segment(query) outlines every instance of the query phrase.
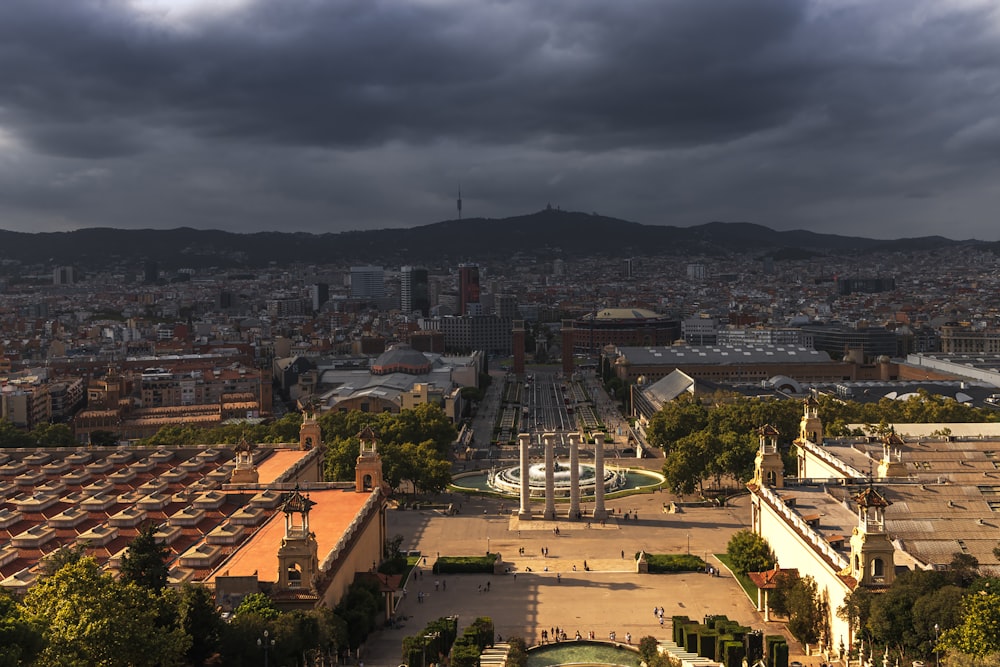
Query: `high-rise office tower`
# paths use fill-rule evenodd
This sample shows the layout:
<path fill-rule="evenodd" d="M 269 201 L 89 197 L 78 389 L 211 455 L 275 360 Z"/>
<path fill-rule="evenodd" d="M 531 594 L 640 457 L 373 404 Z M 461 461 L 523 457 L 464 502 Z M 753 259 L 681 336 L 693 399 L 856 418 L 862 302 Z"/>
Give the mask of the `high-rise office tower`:
<path fill-rule="evenodd" d="M 520 319 L 518 307 L 517 296 L 509 293 L 501 293 L 495 295 L 494 299 L 495 313 L 499 318 Z"/>
<path fill-rule="evenodd" d="M 460 264 L 458 269 L 459 273 L 459 314 L 463 315 L 467 314 L 471 304 L 479 304 L 480 300 L 479 266 L 475 264 Z"/>
<path fill-rule="evenodd" d="M 159 270 L 157 262 L 153 260 L 146 260 L 143 265 L 143 282 L 149 284 L 156 283 L 159 278 Z"/>
<path fill-rule="evenodd" d="M 428 316 L 430 307 L 428 273 L 426 269 L 404 265 L 401 269 L 400 293 L 401 309 L 403 313 L 410 313 L 418 311 L 424 316 Z"/>
<path fill-rule="evenodd" d="M 62 266 L 54 268 L 53 272 L 53 285 L 73 285 L 76 281 L 76 276 L 74 267 L 70 266 Z"/>
<path fill-rule="evenodd" d="M 316 283 L 309 285 L 308 290 L 312 305 L 312 310 L 317 311 L 329 300 L 329 285 L 326 283 Z"/>
<path fill-rule="evenodd" d="M 383 266 L 355 266 L 350 268 L 351 274 L 351 298 L 358 299 L 372 299 L 385 297 L 386 293 Z"/>

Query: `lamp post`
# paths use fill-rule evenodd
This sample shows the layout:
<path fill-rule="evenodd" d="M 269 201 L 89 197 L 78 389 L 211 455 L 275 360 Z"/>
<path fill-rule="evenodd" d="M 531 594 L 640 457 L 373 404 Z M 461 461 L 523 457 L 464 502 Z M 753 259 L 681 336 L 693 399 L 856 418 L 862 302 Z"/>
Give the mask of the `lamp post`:
<path fill-rule="evenodd" d="M 268 665 L 269 650 L 275 646 L 275 639 L 269 639 L 269 633 L 266 628 L 263 632 L 263 638 L 257 638 L 257 644 L 258 648 L 263 650 L 264 659 L 263 661 L 264 667 Z"/>
<path fill-rule="evenodd" d="M 940 667 L 939 660 L 938 635 L 939 637 L 939 624 L 935 622 L 934 626 L 935 636 L 935 667 Z"/>

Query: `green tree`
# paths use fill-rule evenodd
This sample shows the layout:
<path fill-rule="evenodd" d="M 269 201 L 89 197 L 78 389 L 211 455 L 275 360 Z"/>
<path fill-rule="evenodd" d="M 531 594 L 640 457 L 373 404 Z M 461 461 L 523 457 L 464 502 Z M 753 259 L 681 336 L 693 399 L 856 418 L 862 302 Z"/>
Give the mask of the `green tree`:
<path fill-rule="evenodd" d="M 948 611 L 947 604 L 957 605 L 962 590 L 949 584 L 948 573 L 934 571 L 914 570 L 900 573 L 888 590 L 873 598 L 867 625 L 873 641 L 879 644 L 888 646 L 903 656 L 925 657 L 934 636 L 933 625 L 938 622 L 941 628 L 951 627 L 958 610 Z M 935 618 L 928 618 L 931 613 Z"/>
<path fill-rule="evenodd" d="M 163 592 L 176 612 L 179 625 L 190 638 L 191 642 L 186 655 L 188 663 L 192 665 L 203 665 L 213 656 L 217 655 L 225 624 L 216 610 L 213 592 L 203 585 L 186 583 L 177 589 L 167 589 Z"/>
<path fill-rule="evenodd" d="M 137 535 L 130 543 L 121 563 L 121 580 L 125 583 L 133 583 L 151 590 L 159 592 L 165 588 L 168 580 L 169 569 L 167 563 L 170 552 L 166 546 L 158 542 L 155 536 L 157 526 L 151 523 L 141 528 Z"/>
<path fill-rule="evenodd" d="M 37 426 L 32 430 L 31 435 L 36 441 L 37 446 L 42 447 L 66 447 L 74 445 L 74 440 L 72 431 L 68 425 L 64 424 L 59 424 L 45 423 Z"/>
<path fill-rule="evenodd" d="M 957 586 L 964 588 L 972 584 L 978 577 L 978 573 L 979 561 L 975 556 L 961 552 L 954 552 L 949 567 L 949 573 L 952 583 Z"/>
<path fill-rule="evenodd" d="M 647 433 L 647 441 L 653 446 L 661 448 L 666 452 L 670 451 L 674 442 L 704 429 L 708 426 L 708 410 L 699 400 L 688 394 L 684 394 L 675 400 L 668 403 L 651 418 Z"/>
<path fill-rule="evenodd" d="M 181 665 L 191 640 L 181 628 L 160 626 L 161 599 L 153 591 L 136 585 L 117 582 L 110 575 L 101 573 L 96 561 L 88 557 L 65 566 L 53 575 L 42 580 L 29 591 L 23 603 L 27 616 L 42 628 L 45 646 L 39 659 L 40 664 L 58 666 L 97 665 L 112 667 L 133 667 Z"/>
<path fill-rule="evenodd" d="M 63 545 L 44 557 L 40 563 L 40 568 L 43 576 L 50 576 L 66 565 L 77 562 L 85 556 L 85 545 L 67 546 Z"/>
<path fill-rule="evenodd" d="M 827 637 L 826 623 L 827 611 L 825 602 L 820 597 L 816 583 L 811 576 L 797 578 L 786 594 L 789 617 L 788 626 L 789 631 L 801 642 L 809 644 L 816 644 L 822 638 Z"/>
<path fill-rule="evenodd" d="M 30 664 L 42 650 L 44 646 L 44 640 L 40 629 L 37 625 L 30 622 L 24 612 L 6 592 L 0 590 L 0 667 L 13 667 Z"/>
<path fill-rule="evenodd" d="M 658 641 L 654 636 L 648 635 L 643 637 L 639 640 L 638 649 L 639 654 L 642 659 L 647 665 L 651 664 L 652 660 L 658 653 Z"/>
<path fill-rule="evenodd" d="M 949 650 L 953 650 L 982 659 L 1000 653 L 1000 593 L 981 590 L 970 593 L 963 598 L 961 605 L 961 621 L 956 627 L 946 630 L 940 637 L 940 647 Z"/>
<path fill-rule="evenodd" d="M 22 448 L 35 446 L 35 440 L 27 433 L 23 431 L 6 418 L 0 418 L 0 448 Z"/>
<path fill-rule="evenodd" d="M 782 570 L 775 578 L 776 588 L 769 593 L 768 598 L 769 607 L 776 613 L 782 616 L 790 617 L 791 613 L 789 593 L 798 583 L 799 577 L 792 572 Z"/>
<path fill-rule="evenodd" d="M 118 440 L 117 436 L 114 432 L 105 430 L 97 430 L 91 432 L 89 436 L 90 444 L 96 447 L 113 447 L 117 445 Z"/>
<path fill-rule="evenodd" d="M 765 539 L 761 536 L 747 529 L 736 532 L 727 543 L 727 554 L 736 572 L 743 574 L 749 572 L 764 571 L 773 568 L 776 561 L 773 551 Z"/>
<path fill-rule="evenodd" d="M 272 620 L 277 618 L 281 612 L 276 609 L 272 601 L 266 594 L 258 592 L 246 595 L 234 611 L 234 617 L 246 616 L 253 615 L 266 620 Z"/>
<path fill-rule="evenodd" d="M 527 647 L 524 639 L 518 636 L 513 636 L 508 638 L 508 643 L 509 647 L 507 659 L 507 663 L 508 667 L 526 667 L 527 663 Z"/>
<path fill-rule="evenodd" d="M 344 481 L 353 479 L 359 448 L 357 435 L 365 426 L 371 426 L 379 436 L 378 449 L 383 462 L 383 478 L 394 489 L 399 490 L 403 481 L 410 481 L 416 488 L 437 493 L 450 483 L 450 462 L 448 458 L 451 445 L 457 436 L 457 431 L 438 405 L 422 404 L 413 409 L 401 411 L 398 415 L 386 413 L 373 414 L 354 411 L 347 413 L 328 413 L 319 419 L 327 445 L 324 464 L 326 480 Z"/>
<path fill-rule="evenodd" d="M 704 479 L 708 473 L 713 437 L 706 429 L 681 438 L 673 444 L 665 458 L 662 470 L 669 488 L 678 494 L 689 494 L 702 489 Z"/>
<path fill-rule="evenodd" d="M 345 621 L 347 628 L 347 648 L 356 649 L 362 644 L 375 627 L 377 617 L 382 608 L 382 598 L 377 584 L 369 579 L 359 579 L 354 582 L 335 609 L 335 613 Z"/>
<path fill-rule="evenodd" d="M 843 605 L 836 610 L 837 617 L 848 623 L 856 636 L 870 644 L 871 640 L 871 633 L 868 627 L 868 622 L 870 617 L 873 594 L 870 589 L 863 587 L 858 587 L 846 596 Z"/>

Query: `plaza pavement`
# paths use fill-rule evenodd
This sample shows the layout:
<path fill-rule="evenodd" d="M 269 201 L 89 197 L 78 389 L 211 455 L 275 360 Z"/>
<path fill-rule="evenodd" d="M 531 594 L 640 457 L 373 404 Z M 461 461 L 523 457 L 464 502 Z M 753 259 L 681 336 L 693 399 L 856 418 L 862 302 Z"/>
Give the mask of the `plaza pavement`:
<path fill-rule="evenodd" d="M 510 515 L 514 503 L 452 494 L 449 499 L 461 507 L 459 515 L 447 516 L 433 511 L 389 510 L 389 535 L 404 535 L 404 549 L 421 551 L 427 563 L 414 570 L 406 586 L 407 596 L 398 603 L 397 615 L 408 617 L 400 628 L 378 630 L 369 640 L 361 658 L 368 667 L 399 666 L 402 638 L 420 631 L 431 619 L 458 614 L 460 632 L 477 616 L 491 616 L 499 636 L 523 636 L 530 646 L 539 642 L 541 629 L 561 628 L 571 639 L 578 630 L 584 638 L 593 630 L 597 639 L 605 639 L 614 630 L 620 643 L 631 632 L 633 645 L 646 634 L 665 640 L 671 637 L 670 617 L 679 613 L 698 620 L 708 614 L 721 614 L 769 634 L 787 634 L 783 624 L 763 622 L 753 605 L 728 571 L 715 578 L 702 573 L 638 575 L 633 554 L 641 549 L 651 553 L 691 553 L 705 558 L 710 565 L 722 566 L 712 554 L 723 553 L 732 533 L 747 526 L 749 515 L 747 496 L 724 508 L 688 508 L 674 515 L 661 511 L 671 495 L 654 493 L 607 501 L 607 508 L 616 514 L 602 525 L 584 520 L 520 521 Z M 502 575 L 434 575 L 430 569 L 437 554 L 455 556 L 484 554 L 487 550 L 499 553 L 513 573 Z M 802 647 L 789 637 L 790 659 L 802 659 Z M 654 615 L 653 608 L 665 608 L 663 626 Z M 625 511 L 638 517 L 624 520 Z M 543 507 L 536 505 L 536 517 Z"/>

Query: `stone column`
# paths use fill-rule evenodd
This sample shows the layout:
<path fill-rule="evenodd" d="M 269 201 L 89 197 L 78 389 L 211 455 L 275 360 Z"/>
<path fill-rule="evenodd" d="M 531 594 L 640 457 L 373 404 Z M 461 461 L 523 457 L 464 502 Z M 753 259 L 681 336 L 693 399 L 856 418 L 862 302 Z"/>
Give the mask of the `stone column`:
<path fill-rule="evenodd" d="M 530 520 L 532 517 L 530 505 L 529 470 L 529 450 L 531 439 L 530 433 L 520 433 L 518 437 L 520 452 L 520 505 L 518 516 L 519 520 Z"/>
<path fill-rule="evenodd" d="M 555 508 L 554 457 L 554 443 L 555 435 L 552 433 L 544 433 L 543 438 L 545 450 L 545 507 L 543 515 L 543 519 L 548 520 L 552 520 L 556 519 Z"/>
<path fill-rule="evenodd" d="M 607 512 L 605 508 L 604 501 L 604 441 L 605 435 L 601 433 L 594 434 L 595 444 L 595 473 L 596 477 L 595 494 L 595 505 L 593 515 L 594 520 L 603 520 L 607 518 Z"/>
<path fill-rule="evenodd" d="M 570 519 L 578 519 L 580 512 L 580 490 L 579 467 L 579 455 L 578 451 L 581 438 L 581 433 L 568 433 L 569 446 L 570 484 L 571 482 L 570 495 L 570 505 L 568 515 Z"/>

